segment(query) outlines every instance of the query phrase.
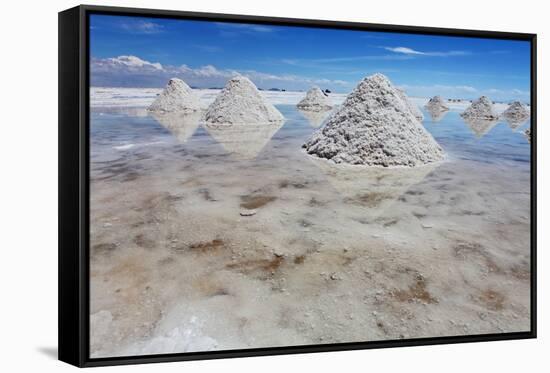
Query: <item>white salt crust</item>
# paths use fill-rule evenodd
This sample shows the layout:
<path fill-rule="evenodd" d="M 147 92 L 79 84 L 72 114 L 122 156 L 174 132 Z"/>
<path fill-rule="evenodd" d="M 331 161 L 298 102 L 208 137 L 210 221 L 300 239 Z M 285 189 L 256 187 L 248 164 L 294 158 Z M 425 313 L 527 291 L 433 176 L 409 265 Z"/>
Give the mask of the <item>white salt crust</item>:
<path fill-rule="evenodd" d="M 200 102 L 198 97 L 188 85 L 183 80 L 175 78 L 172 78 L 164 89 L 149 107 L 148 110 L 152 112 L 161 113 L 175 112 L 182 113 L 191 113 L 200 110 Z"/>
<path fill-rule="evenodd" d="M 212 124 L 247 124 L 270 123 L 284 121 L 283 115 L 270 103 L 262 96 L 256 87 L 248 78 L 239 75 L 230 79 L 224 88 L 218 95 L 214 101 L 208 108 L 205 114 L 205 122 Z"/>
<path fill-rule="evenodd" d="M 297 105 L 300 110 L 307 111 L 319 112 L 331 110 L 333 107 L 329 98 L 323 93 L 319 87 L 313 87 L 308 91 L 306 95 Z"/>
<path fill-rule="evenodd" d="M 411 112 L 407 104 L 402 100 L 401 95 L 386 77 L 381 74 L 376 74 L 362 80 L 346 99 L 340 108 L 330 116 L 323 128 L 315 132 L 312 136 L 303 146 L 309 154 L 322 158 L 328 159 L 335 163 L 374 166 L 416 166 L 438 161 L 444 159 L 444 152 L 434 139 Z"/>
<path fill-rule="evenodd" d="M 498 115 L 494 109 L 491 101 L 487 96 L 482 96 L 473 102 L 463 113 L 459 114 L 464 118 L 470 118 L 487 119 L 489 120 L 498 118 Z"/>

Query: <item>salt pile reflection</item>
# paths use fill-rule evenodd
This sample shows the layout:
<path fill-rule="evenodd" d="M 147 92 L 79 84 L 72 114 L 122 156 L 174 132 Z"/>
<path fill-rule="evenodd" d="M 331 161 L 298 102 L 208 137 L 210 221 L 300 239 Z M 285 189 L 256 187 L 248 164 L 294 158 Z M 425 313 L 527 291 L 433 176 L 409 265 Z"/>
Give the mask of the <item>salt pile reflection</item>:
<path fill-rule="evenodd" d="M 243 160 L 250 160 L 256 158 L 257 156 L 278 130 L 283 126 L 284 122 L 280 121 L 278 122 L 247 124 L 215 124 L 209 123 L 204 126 L 209 135 L 221 145 L 233 158 Z"/>
<path fill-rule="evenodd" d="M 199 122 L 201 117 L 201 113 L 197 111 L 198 112 L 186 113 L 151 113 L 151 116 L 164 127 L 181 143 L 185 143 L 195 132 L 199 126 Z"/>
<path fill-rule="evenodd" d="M 466 124 L 474 134 L 477 138 L 481 138 L 485 136 L 492 128 L 496 126 L 499 121 L 498 119 L 488 119 L 463 117 L 463 119 Z"/>
<path fill-rule="evenodd" d="M 311 161 L 319 168 L 326 177 L 328 181 L 343 197 L 346 202 L 363 207 L 366 211 L 366 219 L 373 219 L 379 217 L 393 205 L 395 201 L 412 187 L 422 182 L 428 175 L 439 167 L 442 162 L 435 162 L 416 167 L 372 167 L 337 165 L 325 160 L 310 156 Z"/>

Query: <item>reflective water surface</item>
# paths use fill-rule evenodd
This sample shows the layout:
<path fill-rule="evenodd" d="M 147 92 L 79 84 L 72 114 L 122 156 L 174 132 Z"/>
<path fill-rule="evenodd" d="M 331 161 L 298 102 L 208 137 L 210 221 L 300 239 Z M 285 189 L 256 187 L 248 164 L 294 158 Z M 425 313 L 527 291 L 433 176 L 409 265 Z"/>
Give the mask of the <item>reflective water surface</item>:
<path fill-rule="evenodd" d="M 426 111 L 424 125 L 448 154 L 446 161 L 422 167 L 392 169 L 337 166 L 305 155 L 300 146 L 323 122 L 326 116 L 303 114 L 290 105 L 277 105 L 287 120 L 283 123 L 204 126 L 199 116 L 151 116 L 144 109 L 92 110 L 90 167 L 91 173 L 91 350 L 94 357 L 360 341 L 518 331 L 529 329 L 530 147 L 523 133 L 530 123 L 466 122 L 454 111 L 433 117 Z"/>

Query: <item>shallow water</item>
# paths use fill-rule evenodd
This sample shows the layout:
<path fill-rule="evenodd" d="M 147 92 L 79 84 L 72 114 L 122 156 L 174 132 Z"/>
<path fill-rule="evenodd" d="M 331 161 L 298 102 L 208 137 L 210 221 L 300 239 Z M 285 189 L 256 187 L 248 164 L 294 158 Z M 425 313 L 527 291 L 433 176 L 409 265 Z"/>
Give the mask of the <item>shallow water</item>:
<path fill-rule="evenodd" d="M 142 109 L 120 111 L 97 109 L 91 113 L 91 348 L 93 357 L 359 341 L 519 331 L 529 330 L 530 180 L 530 147 L 523 133 L 529 123 L 513 130 L 505 123 L 465 123 L 456 111 L 447 112 L 439 121 L 432 121 L 426 111 L 424 125 L 448 154 L 446 162 L 413 169 L 389 169 L 336 166 L 307 156 L 300 147 L 321 122 L 318 117 L 308 119 L 291 105 L 277 105 L 287 119 L 284 124 L 209 128 L 198 123 L 199 117 L 151 117 Z"/>

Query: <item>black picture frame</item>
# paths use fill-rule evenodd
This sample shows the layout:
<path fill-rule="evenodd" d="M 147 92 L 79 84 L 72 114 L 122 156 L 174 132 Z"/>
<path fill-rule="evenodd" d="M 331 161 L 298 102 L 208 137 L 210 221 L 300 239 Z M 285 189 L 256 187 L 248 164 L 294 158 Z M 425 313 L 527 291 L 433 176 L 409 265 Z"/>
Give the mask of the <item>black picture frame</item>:
<path fill-rule="evenodd" d="M 181 361 L 188 360 L 226 358 L 380 348 L 490 341 L 536 338 L 537 325 L 536 266 L 536 243 L 537 127 L 536 34 L 469 30 L 332 21 L 252 16 L 128 8 L 81 5 L 59 13 L 59 77 L 59 223 L 59 240 L 58 253 L 59 269 L 58 322 L 59 360 L 80 367 Z M 101 14 L 247 23 L 403 33 L 517 40 L 528 41 L 531 46 L 531 277 L 531 329 L 526 332 L 376 341 L 368 342 L 345 343 L 219 351 L 102 358 L 89 358 L 89 349 L 89 154 L 89 42 L 88 23 L 90 14 Z"/>

